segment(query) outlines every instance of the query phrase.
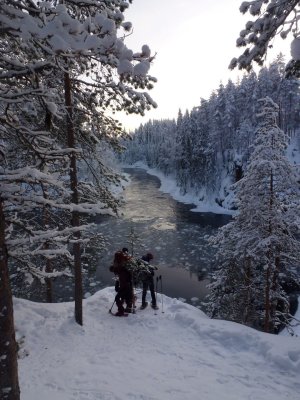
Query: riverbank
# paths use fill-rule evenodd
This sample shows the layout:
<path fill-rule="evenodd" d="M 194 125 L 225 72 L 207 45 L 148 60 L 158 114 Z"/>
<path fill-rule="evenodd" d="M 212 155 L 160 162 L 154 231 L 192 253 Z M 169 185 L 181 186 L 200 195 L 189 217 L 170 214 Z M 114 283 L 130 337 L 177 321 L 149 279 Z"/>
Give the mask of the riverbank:
<path fill-rule="evenodd" d="M 181 189 L 177 186 L 175 177 L 165 175 L 157 169 L 151 168 L 144 163 L 140 161 L 132 165 L 123 165 L 124 168 L 140 168 L 146 170 L 148 174 L 158 177 L 160 179 L 161 183 L 160 191 L 168 194 L 174 199 L 185 204 L 193 204 L 194 208 L 190 211 L 203 213 L 208 212 L 219 214 L 233 215 L 237 212 L 231 209 L 234 199 L 234 194 L 231 188 L 232 183 L 230 177 L 224 172 L 224 177 L 220 191 L 227 194 L 222 196 L 222 207 L 216 201 L 216 199 L 220 198 L 220 193 L 215 193 L 208 196 L 204 188 L 202 193 L 197 195 L 190 192 L 183 195 Z M 286 155 L 291 164 L 300 178 L 300 147 L 299 132 L 296 133 L 298 134 L 291 138 L 286 151 Z"/>
<path fill-rule="evenodd" d="M 174 177 L 165 175 L 160 171 L 156 169 L 150 168 L 145 164 L 141 162 L 138 162 L 132 165 L 122 165 L 123 168 L 138 168 L 143 169 L 150 175 L 155 176 L 160 179 L 161 185 L 159 189 L 163 193 L 169 194 L 173 199 L 177 201 L 185 204 L 189 204 L 194 206 L 190 211 L 204 213 L 208 212 L 216 214 L 234 215 L 235 211 L 230 209 L 219 206 L 215 201 L 214 196 L 208 199 L 206 196 L 205 200 L 199 200 L 199 196 L 191 193 L 182 194 L 180 188 L 176 185 L 176 181 Z M 223 204 L 230 204 L 229 200 L 233 194 L 229 194 L 225 203 Z"/>

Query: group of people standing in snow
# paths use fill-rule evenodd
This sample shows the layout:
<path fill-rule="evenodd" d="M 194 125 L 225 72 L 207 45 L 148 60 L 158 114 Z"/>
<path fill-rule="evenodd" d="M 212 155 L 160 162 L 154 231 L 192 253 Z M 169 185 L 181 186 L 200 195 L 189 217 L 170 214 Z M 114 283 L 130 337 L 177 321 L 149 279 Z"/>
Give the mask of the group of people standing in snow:
<path fill-rule="evenodd" d="M 115 253 L 113 264 L 110 268 L 111 272 L 118 276 L 115 287 L 117 293 L 115 297 L 115 302 L 118 308 L 116 316 L 123 316 L 128 315 L 128 313 L 134 312 L 136 300 L 136 296 L 134 292 L 134 281 L 136 276 L 138 275 L 142 284 L 142 304 L 139 309 L 145 309 L 149 303 L 146 300 L 148 288 L 151 295 L 151 307 L 154 309 L 158 309 L 156 299 L 154 283 L 154 272 L 157 268 L 149 264 L 154 257 L 150 251 L 139 259 L 139 266 L 134 270 L 130 268 L 130 264 L 134 261 L 133 257 L 129 255 L 128 249 L 124 247 L 122 250 Z"/>

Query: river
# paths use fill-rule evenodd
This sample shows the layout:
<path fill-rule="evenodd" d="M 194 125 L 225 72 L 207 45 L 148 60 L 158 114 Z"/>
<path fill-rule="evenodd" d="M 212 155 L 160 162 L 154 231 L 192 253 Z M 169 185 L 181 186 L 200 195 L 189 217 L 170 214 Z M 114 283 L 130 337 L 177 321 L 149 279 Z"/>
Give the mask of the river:
<path fill-rule="evenodd" d="M 102 234 L 106 239 L 106 250 L 93 253 L 94 263 L 97 269 L 91 269 L 90 262 L 83 262 L 83 286 L 84 298 L 105 287 L 114 285 L 114 276 L 109 270 L 115 252 L 127 246 L 132 254 L 132 244 L 130 238 L 133 232 L 135 236 L 133 252 L 138 257 L 150 251 L 154 256 L 152 264 L 159 267 L 155 277 L 160 277 L 158 291 L 168 296 L 181 299 L 200 308 L 205 309 L 202 303 L 208 293 L 207 287 L 213 267 L 213 255 L 215 251 L 207 240 L 220 227 L 227 223 L 231 217 L 227 215 L 195 212 L 190 210 L 195 206 L 178 202 L 169 195 L 160 191 L 160 180 L 156 177 L 148 174 L 145 170 L 138 168 L 132 168 L 123 170 L 130 176 L 130 183 L 124 191 L 124 204 L 120 211 L 120 217 L 101 216 L 96 219 L 96 231 Z M 71 301 L 74 299 L 74 279 L 60 277 L 53 282 L 53 302 Z M 18 296 L 35 301 L 46 301 L 45 287 L 36 282 L 30 286 L 15 287 Z M 141 296 L 139 287 L 136 289 L 139 301 Z M 158 295 L 158 303 L 161 303 L 161 295 Z"/>
<path fill-rule="evenodd" d="M 137 238 L 134 242 L 134 254 L 140 256 L 149 251 L 155 256 L 152 264 L 159 266 L 156 276 L 161 276 L 162 290 L 168 296 L 182 299 L 191 304 L 200 307 L 208 292 L 207 285 L 212 266 L 212 258 L 214 250 L 207 242 L 207 238 L 216 232 L 219 227 L 225 224 L 230 220 L 230 216 L 210 213 L 202 213 L 190 211 L 194 206 L 177 202 L 169 195 L 159 191 L 160 181 L 157 177 L 150 175 L 143 169 L 128 169 L 124 171 L 130 175 L 130 185 L 126 187 L 124 195 L 126 203 L 121 211 L 123 215 L 119 218 L 107 217 L 101 218 L 98 224 L 98 230 L 107 238 L 108 244 L 107 250 L 100 255 L 95 277 L 91 282 L 90 292 L 93 293 L 98 287 L 113 286 L 113 275 L 108 269 L 112 261 L 114 252 L 123 247 L 128 247 L 131 253 L 130 236 L 132 232 Z"/>
<path fill-rule="evenodd" d="M 145 170 L 138 168 L 132 168 L 123 170 L 130 176 L 130 183 L 126 188 L 124 194 L 125 201 L 119 217 L 102 216 L 96 219 L 96 230 L 106 238 L 107 245 L 105 251 L 96 251 L 93 256 L 96 269 L 91 269 L 91 264 L 83 262 L 83 287 L 84 297 L 88 297 L 100 289 L 114 285 L 114 276 L 109 270 L 115 252 L 127 246 L 131 252 L 130 236 L 132 231 L 136 237 L 133 248 L 135 256 L 141 256 L 147 252 L 154 253 L 154 258 L 152 264 L 159 267 L 155 277 L 160 277 L 158 291 L 158 306 L 162 298 L 160 292 L 170 297 L 177 298 L 205 310 L 204 300 L 209 292 L 207 286 L 210 281 L 210 276 L 213 271 L 215 250 L 206 239 L 216 233 L 218 228 L 229 222 L 231 217 L 227 215 L 197 212 L 193 212 L 194 205 L 181 203 L 175 200 L 170 195 L 160 191 L 160 180 L 156 177 L 148 174 Z M 74 300 L 74 279 L 60 277 L 53 281 L 53 302 L 59 302 L 70 301 Z M 34 301 L 46 301 L 45 287 L 36 282 L 30 286 L 12 286 L 15 295 Z M 294 314 L 298 306 L 299 287 L 287 282 L 286 290 L 290 294 L 291 308 L 291 313 Z M 138 301 L 141 301 L 141 289 L 137 288 Z"/>

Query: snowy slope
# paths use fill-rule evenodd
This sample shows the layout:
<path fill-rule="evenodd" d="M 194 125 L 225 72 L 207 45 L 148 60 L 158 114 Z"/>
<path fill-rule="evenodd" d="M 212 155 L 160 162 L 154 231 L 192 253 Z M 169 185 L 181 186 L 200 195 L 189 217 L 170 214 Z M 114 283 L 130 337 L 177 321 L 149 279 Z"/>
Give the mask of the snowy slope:
<path fill-rule="evenodd" d="M 108 312 L 115 294 L 114 288 L 105 288 L 84 301 L 84 327 L 77 325 L 73 318 L 74 303 L 44 304 L 14 299 L 16 325 L 18 338 L 23 337 L 21 349 L 22 357 L 19 361 L 21 400 L 200 400 L 266 400 L 299 399 L 300 387 L 300 338 L 270 335 L 230 322 L 209 319 L 199 309 L 175 299 L 163 296 L 164 314 L 161 307 L 157 314 L 150 308 L 124 318 L 111 316 Z"/>
<path fill-rule="evenodd" d="M 183 194 L 179 187 L 177 186 L 175 177 L 171 175 L 169 176 L 164 175 L 162 172 L 155 168 L 151 168 L 142 162 L 137 162 L 132 165 L 123 165 L 124 168 L 141 168 L 146 170 L 148 174 L 156 176 L 160 179 L 161 183 L 160 191 L 170 194 L 174 199 L 180 202 L 188 204 L 193 204 L 196 206 L 190 211 L 199 212 L 211 212 L 217 214 L 235 214 L 235 211 L 231 210 L 232 206 L 235 202 L 235 196 L 232 190 L 232 176 L 228 175 L 227 169 L 222 170 L 222 183 L 220 188 L 214 193 L 213 193 L 208 197 L 205 188 L 200 189 L 204 192 L 202 194 L 190 192 Z M 294 137 L 290 138 L 290 142 L 287 148 L 286 154 L 291 164 L 295 169 L 296 173 L 300 176 L 300 130 Z M 215 200 L 217 198 L 222 199 L 223 205 L 221 206 L 217 204 Z"/>

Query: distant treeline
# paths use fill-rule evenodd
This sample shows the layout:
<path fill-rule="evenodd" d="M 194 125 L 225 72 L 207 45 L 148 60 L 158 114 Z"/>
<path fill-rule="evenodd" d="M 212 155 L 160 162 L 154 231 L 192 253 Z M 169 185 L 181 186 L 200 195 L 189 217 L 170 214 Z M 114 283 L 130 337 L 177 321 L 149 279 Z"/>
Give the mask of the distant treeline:
<path fill-rule="evenodd" d="M 138 161 L 142 161 L 150 167 L 158 169 L 167 175 L 172 174 L 183 193 L 191 191 L 198 195 L 200 199 L 214 198 L 221 206 L 227 194 L 228 185 L 240 179 L 249 158 L 257 124 L 257 114 L 260 110 L 258 100 L 267 96 L 279 105 L 279 115 L 278 126 L 291 137 L 299 126 L 300 120 L 299 84 L 297 79 L 285 79 L 285 64 L 281 56 L 268 67 L 262 68 L 258 74 L 254 72 L 244 76 L 237 84 L 229 80 L 226 86 L 220 84 L 219 88 L 213 92 L 208 100 L 201 99 L 199 106 L 184 114 L 179 110 L 177 120 L 154 120 L 140 126 L 133 134 L 133 140 L 126 144 L 127 149 L 123 155 L 122 161 L 132 164 Z"/>

